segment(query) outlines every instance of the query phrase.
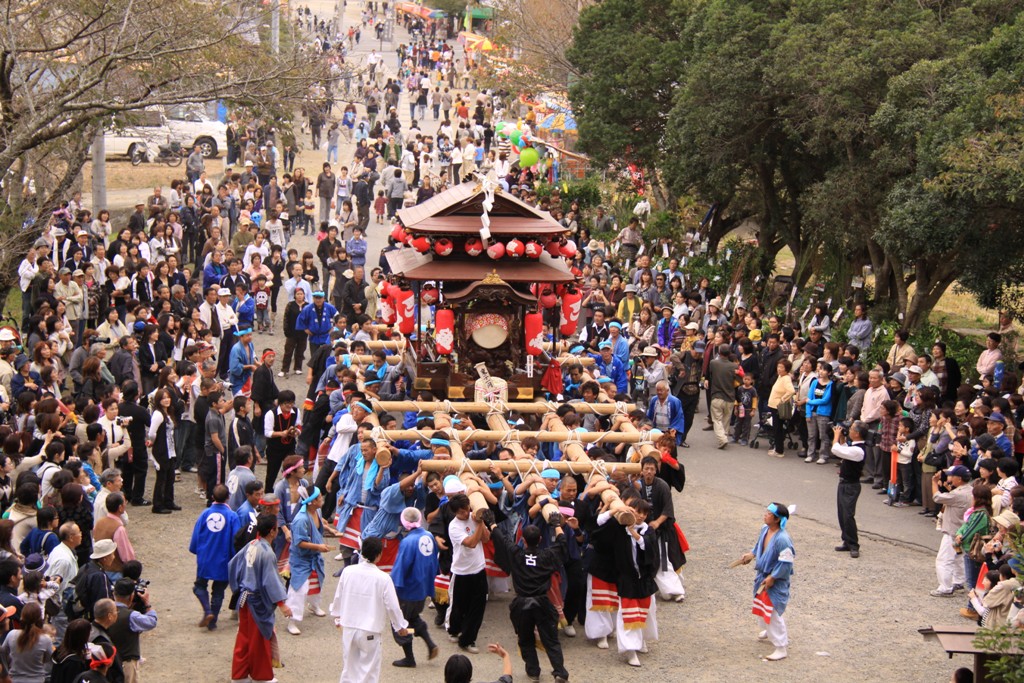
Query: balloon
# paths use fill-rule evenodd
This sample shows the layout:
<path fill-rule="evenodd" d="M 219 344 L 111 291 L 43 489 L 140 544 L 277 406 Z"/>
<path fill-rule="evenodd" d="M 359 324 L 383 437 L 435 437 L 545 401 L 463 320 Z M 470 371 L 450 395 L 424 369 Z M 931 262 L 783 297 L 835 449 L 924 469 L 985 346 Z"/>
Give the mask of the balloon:
<path fill-rule="evenodd" d="M 520 143 L 522 133 L 518 130 L 514 130 L 510 135 L 510 138 L 513 144 L 514 145 L 518 146 Z"/>
<path fill-rule="evenodd" d="M 500 122 L 496 124 L 495 130 L 497 134 L 501 134 L 507 124 L 504 122 Z"/>
<path fill-rule="evenodd" d="M 520 154 L 520 159 L 519 163 L 521 168 L 526 168 L 534 166 L 535 164 L 539 162 L 539 154 L 535 148 L 529 147 L 522 150 Z"/>

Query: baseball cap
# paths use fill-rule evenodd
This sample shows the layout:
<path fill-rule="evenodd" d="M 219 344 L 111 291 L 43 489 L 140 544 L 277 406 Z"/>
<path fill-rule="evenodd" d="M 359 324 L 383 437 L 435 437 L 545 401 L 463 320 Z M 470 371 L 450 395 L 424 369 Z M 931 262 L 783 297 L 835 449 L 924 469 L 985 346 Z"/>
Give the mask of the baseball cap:
<path fill-rule="evenodd" d="M 694 345 L 693 350 L 703 354 L 706 348 L 706 343 L 702 340 L 698 340 Z"/>
<path fill-rule="evenodd" d="M 923 372 L 921 368 L 917 365 L 911 365 L 907 370 L 908 373 L 912 373 L 920 375 Z"/>
<path fill-rule="evenodd" d="M 946 471 L 949 476 L 956 476 L 966 480 L 971 478 L 971 471 L 966 467 L 962 465 L 957 465 Z"/>
<path fill-rule="evenodd" d="M 226 287 L 221 287 L 218 291 L 218 296 L 230 296 L 232 293 L 230 289 Z"/>
<path fill-rule="evenodd" d="M 995 422 L 1006 425 L 1006 419 L 1000 412 L 994 412 L 989 415 L 985 420 Z"/>

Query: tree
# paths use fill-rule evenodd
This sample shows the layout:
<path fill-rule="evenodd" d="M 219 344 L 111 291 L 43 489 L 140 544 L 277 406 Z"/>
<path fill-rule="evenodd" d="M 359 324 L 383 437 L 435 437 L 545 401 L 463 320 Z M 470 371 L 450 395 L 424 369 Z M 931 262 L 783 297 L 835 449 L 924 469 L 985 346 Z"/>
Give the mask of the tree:
<path fill-rule="evenodd" d="M 675 91 L 675 82 L 684 68 L 682 52 L 679 48 L 678 16 L 673 5 L 667 9 L 664 0 L 606 0 L 582 11 L 565 57 L 581 78 L 570 87 L 570 97 L 578 123 L 580 147 L 596 162 L 624 167 L 630 162 L 646 169 L 660 204 L 667 207 L 676 206 L 675 197 L 657 173 L 662 166 L 662 143 Z"/>
<path fill-rule="evenodd" d="M 583 12 L 569 55 L 584 77 L 569 93 L 577 107 L 582 142 L 599 161 L 639 160 L 676 195 L 692 193 L 715 205 L 721 219 L 710 235 L 713 248 L 723 231 L 751 217 L 770 270 L 779 249 L 788 247 L 796 258 L 798 283 L 813 276 L 845 291 L 847 276 L 867 263 L 873 267 L 878 307 L 912 327 L 922 322 L 942 295 L 957 278 L 996 299 L 993 272 L 1018 272 L 1024 247 L 1017 197 L 1022 179 L 1017 121 L 995 121 L 991 97 L 1019 95 L 1024 61 L 1020 1 L 958 0 L 927 3 L 916 0 L 761 0 L 676 0 L 655 19 L 646 4 L 609 1 Z M 993 226 L 999 226 L 999 253 L 976 248 L 992 237 Z M 623 35 L 656 36 L 659 44 L 622 39 Z M 636 78 L 638 65 L 651 65 L 650 72 Z"/>
<path fill-rule="evenodd" d="M 163 105 L 224 100 L 258 106 L 268 103 L 298 102 L 308 86 L 322 74 L 298 46 L 277 56 L 252 44 L 263 15 L 227 1 L 166 0 L 160 3 L 138 3 L 133 0 L 48 0 L 44 2 L 3 1 L 5 24 L 0 30 L 0 178 L 4 179 L 0 216 L 0 306 L 16 279 L 17 262 L 46 225 L 44 219 L 66 194 L 79 173 L 94 133 L 117 117 L 123 119 L 142 109 Z"/>
<path fill-rule="evenodd" d="M 515 47 L 516 58 L 510 61 L 510 67 L 515 70 L 514 78 L 521 92 L 537 93 L 546 91 L 565 92 L 571 81 L 579 76 L 579 72 L 566 56 L 567 43 L 564 37 L 570 34 L 577 23 L 582 9 L 592 4 L 594 0 L 523 0 L 503 6 L 496 38 L 499 44 Z"/>

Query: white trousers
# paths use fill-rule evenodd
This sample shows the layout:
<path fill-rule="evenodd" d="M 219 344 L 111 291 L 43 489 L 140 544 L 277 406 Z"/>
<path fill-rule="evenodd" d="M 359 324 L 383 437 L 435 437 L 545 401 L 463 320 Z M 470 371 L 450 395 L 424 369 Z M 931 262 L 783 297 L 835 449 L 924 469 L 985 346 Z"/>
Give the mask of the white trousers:
<path fill-rule="evenodd" d="M 592 609 L 593 605 L 593 589 L 592 578 L 589 574 L 587 577 L 587 614 L 584 628 L 586 638 L 594 640 L 610 636 L 615 630 L 615 622 L 618 611 L 595 611 Z"/>
<path fill-rule="evenodd" d="M 953 546 L 952 536 L 943 532 L 938 552 L 935 561 L 936 572 L 938 583 L 937 590 L 944 592 L 952 592 L 954 584 L 963 584 L 965 580 L 965 569 L 962 557 L 957 555 Z"/>
<path fill-rule="evenodd" d="M 768 638 L 772 645 L 778 648 L 783 648 L 788 646 L 788 631 L 783 616 L 777 612 L 773 612 L 771 619 L 767 626 L 766 631 Z"/>
<path fill-rule="evenodd" d="M 375 683 L 379 681 L 382 657 L 382 634 L 351 628 L 344 628 L 342 636 L 343 668 L 340 679 L 340 683 Z"/>
<path fill-rule="evenodd" d="M 670 569 L 660 571 L 655 575 L 655 579 L 660 597 L 665 600 L 669 600 L 673 599 L 677 596 L 685 596 L 685 589 L 683 585 L 682 575 L 672 570 L 670 565 Z"/>
<path fill-rule="evenodd" d="M 308 595 L 309 587 L 309 582 L 308 580 L 296 590 L 294 585 L 290 585 L 287 594 L 286 603 L 292 612 L 291 620 L 298 622 L 302 622 L 305 609 L 305 605 L 307 602 L 317 607 L 321 607 L 321 597 L 323 590 L 321 587 L 321 592 L 311 596 Z"/>
<path fill-rule="evenodd" d="M 656 615 L 656 601 L 652 596 L 646 622 L 643 628 L 626 629 L 624 623 L 621 610 L 616 613 L 616 636 L 617 646 L 620 653 L 628 651 L 638 651 L 642 649 L 645 643 L 658 640 L 658 633 Z M 589 623 L 590 614 L 587 617 Z"/>

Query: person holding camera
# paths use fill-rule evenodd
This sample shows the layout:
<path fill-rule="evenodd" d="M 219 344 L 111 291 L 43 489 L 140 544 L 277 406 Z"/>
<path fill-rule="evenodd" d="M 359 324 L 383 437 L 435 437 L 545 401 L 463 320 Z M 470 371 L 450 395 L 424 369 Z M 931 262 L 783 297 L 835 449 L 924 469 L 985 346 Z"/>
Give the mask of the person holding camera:
<path fill-rule="evenodd" d="M 156 628 L 158 618 L 155 610 L 150 604 L 148 590 L 131 578 L 121 578 L 114 584 L 114 598 L 117 610 L 116 617 L 105 629 L 120 657 L 124 674 L 124 683 L 141 683 L 140 671 L 141 651 L 140 634 Z"/>
<path fill-rule="evenodd" d="M 933 501 L 938 505 L 944 505 L 941 527 L 942 537 L 935 562 L 938 586 L 929 593 L 934 597 L 951 597 L 958 586 L 963 588 L 965 584 L 965 566 L 961 555 L 956 549 L 955 538 L 974 499 L 971 481 L 971 471 L 966 467 L 959 465 L 944 471 L 937 471 L 932 477 L 930 483 Z"/>
<path fill-rule="evenodd" d="M 841 459 L 839 472 L 840 480 L 837 493 L 838 518 L 842 536 L 842 544 L 834 548 L 838 552 L 849 552 L 851 558 L 859 558 L 859 545 L 857 525 L 855 518 L 856 506 L 861 490 L 861 480 L 867 449 L 865 438 L 867 427 L 863 422 L 855 421 L 846 431 L 840 424 L 834 427 L 832 454 Z"/>

